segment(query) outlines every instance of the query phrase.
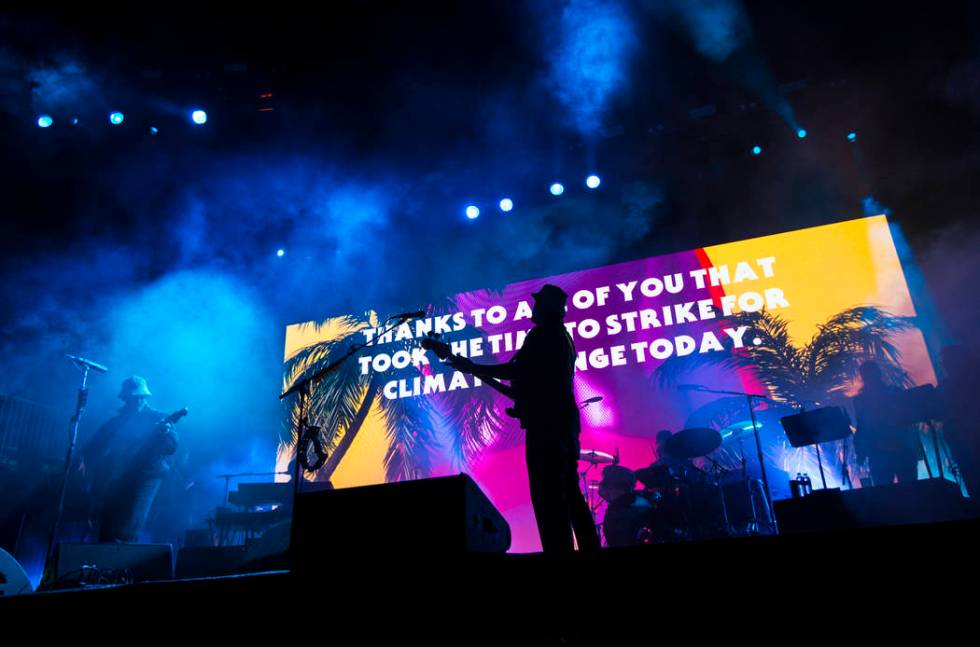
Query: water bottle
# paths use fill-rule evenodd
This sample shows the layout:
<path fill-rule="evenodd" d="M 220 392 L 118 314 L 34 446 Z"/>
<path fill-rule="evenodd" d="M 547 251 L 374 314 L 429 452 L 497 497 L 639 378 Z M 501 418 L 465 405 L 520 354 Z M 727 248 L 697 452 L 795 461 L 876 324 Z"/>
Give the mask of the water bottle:
<path fill-rule="evenodd" d="M 812 486 L 812 482 L 810 478 L 807 473 L 803 473 L 802 477 L 803 483 L 804 495 L 808 495 L 812 494 L 813 490 Z"/>
<path fill-rule="evenodd" d="M 803 478 L 801 473 L 798 472 L 795 479 L 790 480 L 789 484 L 790 486 L 791 494 L 793 498 L 801 498 L 805 495 Z"/>

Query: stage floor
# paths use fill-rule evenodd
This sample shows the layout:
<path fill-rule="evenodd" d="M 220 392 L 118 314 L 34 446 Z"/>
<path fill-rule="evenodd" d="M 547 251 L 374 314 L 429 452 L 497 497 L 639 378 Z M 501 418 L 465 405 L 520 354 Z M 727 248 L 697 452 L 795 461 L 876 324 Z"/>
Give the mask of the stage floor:
<path fill-rule="evenodd" d="M 973 604 L 973 593 L 959 585 L 977 581 L 980 520 L 963 521 L 603 550 L 599 555 L 558 559 L 540 555 L 467 555 L 452 559 L 420 558 L 399 554 L 331 555 L 294 565 L 292 569 L 229 577 L 152 582 L 98 589 L 45 592 L 0 600 L 0 615 L 6 618 L 92 618 L 104 623 L 149 627 L 172 621 L 201 623 L 209 635 L 249 637 L 252 631 L 280 628 L 284 636 L 289 622 L 298 618 L 306 638 L 340 635 L 373 639 L 381 637 L 411 639 L 411 643 L 565 642 L 588 639 L 600 645 L 615 636 L 648 636 L 651 643 L 665 630 L 697 637 L 729 630 L 740 636 L 769 634 L 772 622 L 797 622 L 794 640 L 816 616 L 833 623 L 836 614 L 898 622 L 903 608 L 915 614 L 915 623 L 927 621 L 929 608 L 945 623 L 960 603 Z"/>

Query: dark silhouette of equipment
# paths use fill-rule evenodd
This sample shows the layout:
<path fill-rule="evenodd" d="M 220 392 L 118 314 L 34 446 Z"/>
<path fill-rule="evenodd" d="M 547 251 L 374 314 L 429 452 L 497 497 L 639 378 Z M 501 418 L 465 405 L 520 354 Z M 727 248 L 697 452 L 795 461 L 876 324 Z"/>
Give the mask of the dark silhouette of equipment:
<path fill-rule="evenodd" d="M 55 589 L 173 579 L 173 555 L 171 544 L 70 543 L 62 542 L 57 545 L 51 565 L 53 576 L 51 583 L 45 587 Z"/>
<path fill-rule="evenodd" d="M 957 484 L 947 480 L 929 479 L 848 490 L 833 489 L 817 490 L 807 497 L 780 500 L 774 503 L 782 534 L 844 530 L 880 526 L 931 523 L 962 520 L 970 517 L 969 510 Z"/>
<path fill-rule="evenodd" d="M 325 556 L 341 560 L 345 555 L 410 556 L 457 556 L 469 553 L 503 553 L 509 548 L 511 540 L 510 526 L 468 474 L 425 479 L 301 494 L 296 499 L 292 527 L 290 549 L 293 568 L 322 562 Z"/>

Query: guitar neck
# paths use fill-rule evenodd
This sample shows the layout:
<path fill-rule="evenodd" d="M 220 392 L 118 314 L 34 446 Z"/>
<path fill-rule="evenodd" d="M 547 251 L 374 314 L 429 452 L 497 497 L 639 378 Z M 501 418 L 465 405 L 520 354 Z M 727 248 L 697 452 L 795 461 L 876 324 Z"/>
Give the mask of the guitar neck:
<path fill-rule="evenodd" d="M 514 392 L 512 387 L 504 384 L 497 379 L 488 376 L 480 375 L 477 371 L 473 374 L 480 379 L 484 383 L 510 399 L 514 399 Z"/>
<path fill-rule="evenodd" d="M 421 343 L 422 348 L 433 351 L 439 358 L 452 364 L 456 360 L 464 359 L 457 355 L 452 353 L 450 345 L 431 336 L 423 339 Z M 476 370 L 471 371 L 473 375 L 489 386 L 505 396 L 513 400 L 515 399 L 514 390 L 512 386 L 505 385 L 495 378 L 487 375 L 481 375 L 479 371 L 479 365 L 475 365 Z"/>

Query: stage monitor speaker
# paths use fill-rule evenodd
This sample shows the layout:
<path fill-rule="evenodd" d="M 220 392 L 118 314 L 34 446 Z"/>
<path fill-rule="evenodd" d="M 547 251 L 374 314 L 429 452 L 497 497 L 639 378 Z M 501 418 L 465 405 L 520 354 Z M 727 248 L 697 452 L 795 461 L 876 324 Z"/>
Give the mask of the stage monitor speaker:
<path fill-rule="evenodd" d="M 800 498 L 776 501 L 774 506 L 781 533 L 785 534 L 922 523 L 931 523 L 961 520 L 970 517 L 966 501 L 962 496 L 958 485 L 947 480 L 929 479 L 842 491 L 838 489 L 816 490 L 810 495 Z"/>
<path fill-rule="evenodd" d="M 184 579 L 224 576 L 237 574 L 247 555 L 247 546 L 195 546 L 181 548 L 178 552 L 176 564 L 176 579 Z"/>
<path fill-rule="evenodd" d="M 55 578 L 51 584 L 45 583 L 47 588 L 61 588 L 90 583 L 94 580 L 118 582 L 123 579 L 134 582 L 157 580 L 168 580 L 173 578 L 173 553 L 171 544 L 66 543 L 59 543 L 55 555 Z"/>
<path fill-rule="evenodd" d="M 19 563 L 11 555 L 0 547 L 0 597 L 31 593 L 33 592 L 33 588 L 29 579 L 26 573 Z"/>
<path fill-rule="evenodd" d="M 297 499 L 292 526 L 290 550 L 294 567 L 326 555 L 358 554 L 432 556 L 449 556 L 470 553 L 503 553 L 510 547 L 511 537 L 509 525 L 471 478 L 464 474 L 455 476 L 434 478 L 300 494 Z"/>

